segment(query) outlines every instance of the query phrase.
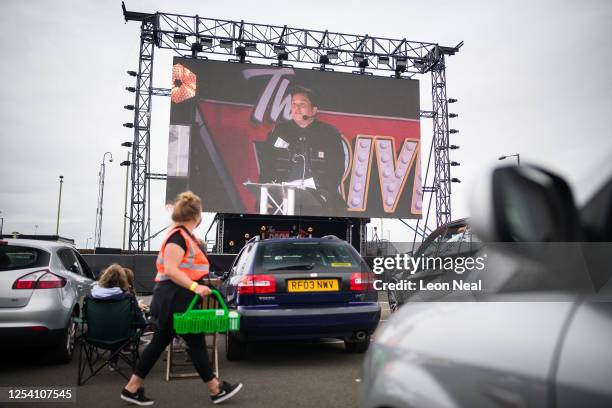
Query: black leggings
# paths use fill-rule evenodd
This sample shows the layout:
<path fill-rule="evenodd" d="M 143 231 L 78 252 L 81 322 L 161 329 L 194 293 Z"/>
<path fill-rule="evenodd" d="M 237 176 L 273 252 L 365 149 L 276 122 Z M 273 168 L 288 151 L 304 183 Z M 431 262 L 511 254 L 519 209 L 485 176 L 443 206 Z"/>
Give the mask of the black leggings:
<path fill-rule="evenodd" d="M 174 338 L 174 330 L 170 329 L 159 329 L 153 333 L 152 342 L 144 349 L 140 360 L 134 372 L 137 376 L 144 379 L 150 371 L 166 348 Z M 208 382 L 215 378 L 208 356 L 204 334 L 184 334 L 180 336 L 184 339 L 188 346 L 187 351 L 198 373 L 204 382 Z"/>

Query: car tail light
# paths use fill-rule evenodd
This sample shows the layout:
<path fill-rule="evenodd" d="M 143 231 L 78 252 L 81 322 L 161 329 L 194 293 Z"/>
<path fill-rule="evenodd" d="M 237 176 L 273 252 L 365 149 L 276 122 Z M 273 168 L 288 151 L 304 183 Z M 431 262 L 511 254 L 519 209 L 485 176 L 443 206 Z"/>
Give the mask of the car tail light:
<path fill-rule="evenodd" d="M 12 287 L 14 289 L 46 289 L 61 288 L 66 285 L 66 280 L 46 270 L 41 270 L 23 276 L 15 281 Z"/>
<path fill-rule="evenodd" d="M 273 275 L 247 275 L 242 278 L 238 285 L 238 294 L 257 294 L 276 293 L 276 286 L 275 279 Z"/>
<path fill-rule="evenodd" d="M 351 274 L 350 281 L 350 291 L 364 291 L 373 289 L 373 284 L 375 277 L 373 273 L 369 272 L 356 272 Z"/>
<path fill-rule="evenodd" d="M 34 327 L 30 327 L 30 330 L 34 332 L 41 332 L 48 331 L 48 328 L 43 326 L 32 326 Z"/>
<path fill-rule="evenodd" d="M 0 246 L 4 246 L 8 245 L 8 241 L 4 241 L 0 240 Z"/>

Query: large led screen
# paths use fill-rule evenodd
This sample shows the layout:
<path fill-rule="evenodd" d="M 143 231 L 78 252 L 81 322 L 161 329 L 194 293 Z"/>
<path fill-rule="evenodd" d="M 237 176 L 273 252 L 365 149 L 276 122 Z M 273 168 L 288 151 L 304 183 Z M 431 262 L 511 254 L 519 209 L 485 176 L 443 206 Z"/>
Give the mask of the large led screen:
<path fill-rule="evenodd" d="M 350 217 L 366 217 L 421 218 L 422 208 L 420 161 L 419 81 L 307 69 L 179 58 L 175 58 L 173 65 L 167 179 L 167 202 L 171 202 L 181 191 L 192 190 L 202 198 L 205 211 L 231 213 Z"/>

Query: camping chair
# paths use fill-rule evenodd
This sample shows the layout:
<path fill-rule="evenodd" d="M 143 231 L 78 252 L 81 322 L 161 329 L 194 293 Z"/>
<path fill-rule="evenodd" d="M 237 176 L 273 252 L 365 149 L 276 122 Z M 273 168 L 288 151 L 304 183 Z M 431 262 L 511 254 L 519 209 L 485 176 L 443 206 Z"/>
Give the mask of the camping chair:
<path fill-rule="evenodd" d="M 133 370 L 139 358 L 139 342 L 143 329 L 135 324 L 132 312 L 132 299 L 128 298 L 117 300 L 97 299 L 86 297 L 82 316 L 85 329 L 81 337 L 78 365 L 78 385 L 82 385 L 106 366 L 110 366 L 113 361 L 119 362 L 120 358 Z M 113 369 L 127 380 L 128 376 L 122 372 L 118 364 Z M 86 367 L 90 372 L 85 376 Z"/>

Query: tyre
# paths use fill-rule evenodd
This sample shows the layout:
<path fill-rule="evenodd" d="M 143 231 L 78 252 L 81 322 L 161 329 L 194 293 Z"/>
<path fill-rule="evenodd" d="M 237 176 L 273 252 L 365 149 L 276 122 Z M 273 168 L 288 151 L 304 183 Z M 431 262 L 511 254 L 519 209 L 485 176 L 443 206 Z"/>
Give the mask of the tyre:
<path fill-rule="evenodd" d="M 66 328 L 62 332 L 60 338 L 50 351 L 49 357 L 51 362 L 57 364 L 65 364 L 71 362 L 74 352 L 77 334 L 78 325 L 74 315 L 72 315 Z"/>
<path fill-rule="evenodd" d="M 346 350 L 351 353 L 362 353 L 366 352 L 370 344 L 370 335 L 366 335 L 364 339 L 360 340 L 344 340 Z"/>
<path fill-rule="evenodd" d="M 231 361 L 242 360 L 247 357 L 247 343 L 241 340 L 235 335 L 229 332 L 225 335 L 226 339 L 226 356 L 227 360 Z"/>

